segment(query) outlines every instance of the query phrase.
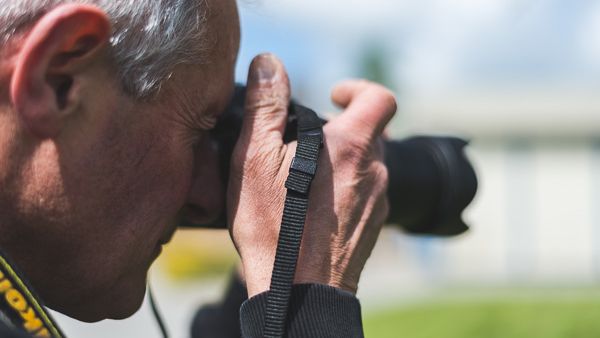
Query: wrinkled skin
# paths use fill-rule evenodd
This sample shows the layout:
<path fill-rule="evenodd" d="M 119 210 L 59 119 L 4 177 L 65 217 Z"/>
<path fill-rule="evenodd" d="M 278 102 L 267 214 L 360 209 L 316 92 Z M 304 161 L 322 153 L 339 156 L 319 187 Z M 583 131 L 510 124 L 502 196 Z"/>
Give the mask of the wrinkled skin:
<path fill-rule="evenodd" d="M 207 135 L 229 100 L 233 87 L 233 75 L 239 40 L 235 1 L 210 1 L 209 33 L 217 43 L 210 52 L 205 66 L 181 66 L 154 100 L 142 103 L 123 93 L 115 68 L 107 52 L 109 36 L 103 26 L 109 22 L 101 11 L 77 5 L 61 6 L 42 18 L 29 35 L 15 41 L 12 51 L 1 59 L 2 100 L 0 114 L 0 247 L 10 255 L 51 307 L 81 320 L 94 321 L 106 318 L 124 318 L 136 311 L 143 300 L 148 269 L 174 231 L 178 214 L 184 212 L 197 221 L 208 222 L 222 211 L 223 192 L 216 165 L 216 156 Z M 95 45 L 86 45 L 80 56 L 62 60 L 65 54 L 82 46 L 68 44 L 90 33 L 94 36 Z M 73 81 L 65 106 L 58 105 L 59 88 L 54 83 L 67 76 Z M 54 48 L 30 48 L 36 39 Z M 95 20 L 96 24 L 81 33 L 78 29 Z"/>
<path fill-rule="evenodd" d="M 355 294 L 362 270 L 371 252 L 388 211 L 386 195 L 388 173 L 383 161 L 381 134 L 396 110 L 396 103 L 392 94 L 385 88 L 365 81 L 346 81 L 335 87 L 332 96 L 333 101 L 345 109 L 341 115 L 331 120 L 324 126 L 325 144 L 319 160 L 319 168 L 311 189 L 307 219 L 294 283 L 320 283 L 340 288 Z M 278 237 L 286 191 L 284 185 L 297 143 L 286 144 L 282 141 L 290 95 L 289 81 L 282 63 L 270 54 L 255 58 L 250 71 L 245 119 L 241 137 L 234 152 L 231 178 L 228 193 L 229 218 L 232 222 L 231 233 L 241 255 L 249 296 L 268 290 Z"/>
<path fill-rule="evenodd" d="M 211 0 L 207 28 L 214 44 L 202 66 L 179 66 L 155 99 L 144 103 L 124 94 L 108 52 L 109 21 L 100 9 L 83 5 L 62 5 L 40 18 L 27 34 L 13 40 L 0 54 L 0 247 L 11 256 L 46 302 L 56 310 L 85 321 L 127 317 L 138 309 L 143 299 L 148 269 L 174 231 L 177 217 L 183 214 L 194 222 L 207 223 L 221 213 L 225 192 L 220 184 L 217 155 L 207 134 L 228 102 L 233 88 L 233 71 L 239 43 L 239 27 L 235 1 Z M 335 88 L 332 99 L 345 111 L 325 127 L 326 146 L 311 194 L 308 218 L 296 281 L 328 284 L 355 292 L 363 267 L 373 247 L 387 211 L 385 196 L 387 177 L 378 137 L 397 108 L 393 96 L 385 88 L 363 81 L 348 81 Z M 290 89 L 283 65 L 271 55 L 257 57 L 250 70 L 246 118 L 242 136 L 232 158 L 232 171 L 227 194 L 232 237 L 241 257 L 250 296 L 267 290 L 281 215 L 284 181 L 295 146 L 282 144 L 281 136 Z"/>

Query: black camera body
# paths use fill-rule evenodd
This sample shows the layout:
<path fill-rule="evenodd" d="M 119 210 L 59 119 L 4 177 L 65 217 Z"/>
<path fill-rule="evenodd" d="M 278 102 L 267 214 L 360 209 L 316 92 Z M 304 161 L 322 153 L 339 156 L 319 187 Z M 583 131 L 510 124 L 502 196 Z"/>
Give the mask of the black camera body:
<path fill-rule="evenodd" d="M 390 204 L 390 213 L 386 223 L 400 226 L 405 231 L 412 234 L 451 236 L 465 232 L 468 228 L 461 216 L 462 212 L 471 202 L 477 192 L 477 179 L 474 169 L 463 152 L 467 142 L 461 139 L 452 137 L 440 137 L 418 136 L 398 141 L 394 140 L 385 142 L 385 161 L 389 174 L 388 196 Z M 246 88 L 237 85 L 233 99 L 227 111 L 222 114 L 216 127 L 211 133 L 219 147 L 221 172 L 223 173 L 223 184 L 227 185 L 231 155 L 240 134 L 243 116 Z M 297 103 L 290 104 L 284 142 L 291 142 L 296 138 L 297 120 L 294 111 Z M 228 224 L 225 213 L 213 224 L 195 224 L 182 220 L 181 227 L 226 228 Z"/>

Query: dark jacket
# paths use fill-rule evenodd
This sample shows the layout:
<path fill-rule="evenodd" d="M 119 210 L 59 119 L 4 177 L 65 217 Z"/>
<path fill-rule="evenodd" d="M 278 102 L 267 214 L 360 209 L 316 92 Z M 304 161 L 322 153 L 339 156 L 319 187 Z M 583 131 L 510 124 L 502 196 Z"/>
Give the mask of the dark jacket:
<path fill-rule="evenodd" d="M 356 297 L 349 293 L 332 287 L 314 284 L 301 284 L 293 287 L 286 329 L 286 337 L 315 337 L 319 338 L 332 337 L 364 337 L 362 326 L 360 305 Z M 246 299 L 247 295 L 245 288 L 241 282 L 234 278 L 222 303 L 201 308 L 197 313 L 193 321 L 191 334 L 192 338 L 235 338 L 240 337 L 249 338 L 261 338 L 264 324 L 264 316 L 268 292 L 260 294 L 250 299 Z M 12 327 L 4 321 L 0 319 L 0 338 L 31 338 L 32 336 Z"/>
<path fill-rule="evenodd" d="M 328 286 L 313 284 L 294 285 L 288 314 L 286 331 L 288 337 L 363 337 L 360 305 L 356 297 L 350 293 Z M 267 292 L 256 296 L 248 300 L 244 284 L 235 277 L 230 284 L 222 302 L 202 307 L 196 314 L 193 321 L 191 334 L 192 338 L 215 338 L 262 337 L 267 296 Z"/>

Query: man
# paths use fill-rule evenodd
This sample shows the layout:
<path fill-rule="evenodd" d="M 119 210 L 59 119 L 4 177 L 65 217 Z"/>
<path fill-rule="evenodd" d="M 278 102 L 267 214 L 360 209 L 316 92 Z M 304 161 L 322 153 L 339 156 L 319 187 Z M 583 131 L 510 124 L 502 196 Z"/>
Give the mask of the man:
<path fill-rule="evenodd" d="M 179 217 L 206 224 L 221 213 L 226 194 L 230 233 L 241 258 L 250 300 L 242 306 L 241 321 L 244 336 L 258 336 L 272 269 L 285 192 L 284 184 L 296 144 L 283 144 L 282 133 L 291 90 L 284 67 L 273 55 L 259 55 L 250 66 L 244 128 L 232 158 L 231 178 L 226 193 L 220 183 L 216 151 L 208 134 L 230 99 L 239 40 L 237 8 L 234 0 L 142 0 L 138 1 L 0 0 L 0 232 L 0 248 L 13 260 L 48 306 L 82 321 L 126 318 L 138 309 L 144 297 L 147 270 L 173 233 Z M 334 89 L 332 98 L 345 111 L 325 126 L 325 144 L 312 190 L 295 283 L 294 296 L 305 300 L 294 304 L 288 331 L 290 336 L 306 336 L 313 332 L 336 336 L 362 336 L 359 304 L 354 296 L 362 269 L 372 249 L 388 210 L 385 195 L 387 176 L 378 137 L 397 108 L 391 92 L 365 81 L 346 81 Z"/>

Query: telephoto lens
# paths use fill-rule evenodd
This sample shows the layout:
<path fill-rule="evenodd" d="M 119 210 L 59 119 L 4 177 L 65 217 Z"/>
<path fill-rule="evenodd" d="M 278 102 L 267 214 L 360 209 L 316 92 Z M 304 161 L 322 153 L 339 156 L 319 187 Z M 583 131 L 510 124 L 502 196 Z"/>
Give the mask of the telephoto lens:
<path fill-rule="evenodd" d="M 385 140 L 385 163 L 388 169 L 389 177 L 388 193 L 390 212 L 386 224 L 398 226 L 408 233 L 422 235 L 450 236 L 459 235 L 469 228 L 462 219 L 462 212 L 471 202 L 477 192 L 477 180 L 475 172 L 464 152 L 467 142 L 459 138 L 447 137 L 418 136 L 402 140 Z M 219 148 L 220 163 L 223 180 L 223 185 L 227 185 L 231 155 L 240 133 L 244 111 L 244 105 L 246 89 L 242 86 L 237 86 L 229 108 L 222 115 L 212 135 Z M 290 106 L 284 141 L 291 142 L 296 138 L 297 121 L 294 112 L 298 105 L 293 102 Z M 184 219 L 180 223 L 181 227 L 220 228 L 228 228 L 225 212 L 219 219 L 211 224 L 195 224 Z"/>

